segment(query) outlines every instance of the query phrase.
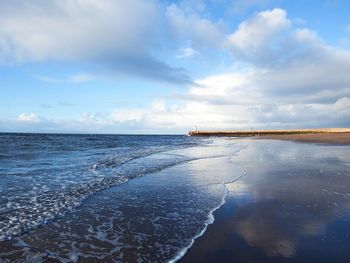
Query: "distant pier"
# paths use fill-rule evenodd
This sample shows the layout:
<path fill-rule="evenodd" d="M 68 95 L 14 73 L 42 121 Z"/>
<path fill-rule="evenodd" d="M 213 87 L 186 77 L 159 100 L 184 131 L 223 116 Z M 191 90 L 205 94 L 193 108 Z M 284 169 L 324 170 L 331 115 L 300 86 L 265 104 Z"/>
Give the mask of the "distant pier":
<path fill-rule="evenodd" d="M 310 134 L 333 133 L 350 133 L 350 128 L 320 128 L 318 129 L 297 129 L 275 130 L 225 130 L 221 131 L 221 130 L 216 131 L 196 130 L 191 131 L 187 134 L 190 136 L 215 136 L 238 137 L 251 137 L 269 135 L 287 135 L 306 134 Z"/>

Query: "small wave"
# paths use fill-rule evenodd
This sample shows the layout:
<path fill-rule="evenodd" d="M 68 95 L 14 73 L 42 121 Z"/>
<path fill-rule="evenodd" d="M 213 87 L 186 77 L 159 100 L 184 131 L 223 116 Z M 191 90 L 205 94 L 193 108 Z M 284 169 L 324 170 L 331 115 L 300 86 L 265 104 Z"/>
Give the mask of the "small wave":
<path fill-rule="evenodd" d="M 76 183 L 71 186 L 63 186 L 58 190 L 49 190 L 43 191 L 30 198 L 12 201 L 7 202 L 6 208 L 0 214 L 1 220 L 0 241 L 8 240 L 15 236 L 19 235 L 41 225 L 46 224 L 58 217 L 62 216 L 67 212 L 71 211 L 78 207 L 84 199 L 99 191 L 125 183 L 135 178 L 159 171 L 173 166 L 194 160 L 194 158 L 165 158 L 157 159 L 157 162 L 142 160 L 139 159 L 143 157 L 138 156 L 133 159 L 125 161 L 124 163 L 112 162 L 113 166 L 117 165 L 117 169 L 112 170 L 112 174 L 96 177 L 92 180 L 81 184 Z M 148 166 L 143 166 L 148 163 Z"/>
<path fill-rule="evenodd" d="M 150 147 L 138 149 L 130 152 L 126 149 L 125 148 L 124 153 L 116 156 L 111 156 L 100 159 L 98 162 L 93 165 L 92 165 L 90 169 L 97 171 L 98 170 L 111 167 L 115 167 L 137 159 L 146 157 L 152 155 L 152 154 L 163 153 L 170 151 L 174 149 L 182 149 L 189 148 L 189 146 L 195 146 L 196 144 L 191 145 L 185 144 L 175 147 L 167 146 L 150 148 Z M 171 154 L 169 153 L 168 155 L 178 156 L 182 157 L 186 157 L 186 156 L 175 154 Z"/>
<path fill-rule="evenodd" d="M 78 174 L 74 180 L 70 173 L 65 184 L 55 190 L 47 188 L 36 195 L 26 207 L 21 207 L 24 216 L 31 212 L 29 225 L 22 224 L 23 228 L 15 234 L 13 227 L 6 237 L 10 238 L 35 228 L 41 224 L 45 224 L 69 211 L 76 210 L 71 213 L 40 230 L 30 232 L 31 240 L 42 239 L 42 233 L 49 235 L 53 242 L 59 245 L 62 239 L 79 241 L 72 244 L 67 243 L 67 247 L 58 251 L 47 248 L 42 249 L 32 244 L 18 244 L 27 237 L 17 237 L 10 243 L 17 247 L 26 247 L 25 255 L 39 251 L 45 252 L 45 255 L 63 261 L 77 260 L 81 257 L 102 260 L 107 256 L 113 255 L 116 261 L 126 261 L 125 252 L 126 250 L 138 260 L 175 262 L 180 260 L 215 220 L 214 213 L 225 203 L 228 192 L 228 184 L 244 176 L 231 159 L 237 153 L 237 147 L 226 147 L 222 145 L 206 148 L 200 147 L 192 149 L 169 151 L 143 156 L 136 153 L 127 153 L 119 158 L 109 153 L 103 156 L 103 151 L 98 152 L 93 164 L 89 162 L 73 171 L 85 169 L 84 177 Z M 3 211 L 5 216 L 19 212 L 14 201 L 8 211 Z M 107 243 L 105 251 L 94 246 L 95 239 Z M 82 226 L 86 235 L 77 234 L 73 229 L 75 225 Z M 86 247 L 91 244 L 91 251 L 86 254 Z M 151 173 L 153 174 L 138 180 L 132 180 Z M 149 249 L 138 251 L 138 247 L 148 247 Z M 177 166 L 162 172 L 154 173 L 173 166 Z M 59 184 L 67 179 L 60 178 Z M 21 200 L 20 204 L 26 204 Z M 29 220 L 25 217 L 21 220 Z M 115 248 L 109 249 L 110 245 Z"/>
<path fill-rule="evenodd" d="M 225 187 L 225 193 L 223 196 L 221 201 L 218 206 L 214 207 L 208 214 L 207 220 L 203 229 L 196 235 L 192 238 L 190 244 L 179 251 L 177 255 L 173 258 L 168 261 L 170 263 L 174 263 L 178 261 L 184 257 L 188 251 L 194 244 L 197 239 L 204 235 L 209 225 L 214 223 L 215 221 L 214 212 L 224 205 L 226 201 L 226 199 L 229 193 L 229 188 L 228 190 L 227 184 L 233 183 L 240 179 L 242 177 L 246 175 L 244 171 L 240 176 L 236 178 L 231 181 L 223 183 Z"/>

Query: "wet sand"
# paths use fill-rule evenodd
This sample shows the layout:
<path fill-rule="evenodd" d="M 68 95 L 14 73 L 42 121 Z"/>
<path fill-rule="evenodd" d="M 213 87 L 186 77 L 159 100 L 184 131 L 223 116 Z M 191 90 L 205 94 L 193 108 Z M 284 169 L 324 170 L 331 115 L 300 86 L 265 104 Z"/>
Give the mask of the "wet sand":
<path fill-rule="evenodd" d="M 180 262 L 350 262 L 350 147 L 342 145 L 331 145 L 307 143 L 298 143 L 290 141 L 246 139 L 249 147 L 233 158 L 232 162 L 241 167 L 247 174 L 238 181 L 228 185 L 230 192 L 225 204 L 214 213 L 215 222 L 207 228 L 206 233 L 196 241 L 194 245 Z M 327 140 L 321 136 L 312 136 L 312 142 L 330 142 L 329 135 Z M 239 138 L 240 143 L 246 141 Z M 294 139 L 299 137 L 287 136 Z"/>
<path fill-rule="evenodd" d="M 258 137 L 256 138 L 263 139 L 271 139 L 286 140 L 290 140 L 304 142 L 326 143 L 331 144 L 350 144 L 350 133 L 321 133 L 319 134 L 306 134 L 284 135 L 271 135 Z"/>
<path fill-rule="evenodd" d="M 247 130 L 195 130 L 188 133 L 189 136 L 202 136 L 209 137 L 213 136 L 218 137 L 243 137 L 266 136 L 286 135 L 315 134 L 331 134 L 346 133 L 350 133 L 350 128 L 315 128 L 311 129 L 275 129 L 253 130 L 255 129 Z"/>

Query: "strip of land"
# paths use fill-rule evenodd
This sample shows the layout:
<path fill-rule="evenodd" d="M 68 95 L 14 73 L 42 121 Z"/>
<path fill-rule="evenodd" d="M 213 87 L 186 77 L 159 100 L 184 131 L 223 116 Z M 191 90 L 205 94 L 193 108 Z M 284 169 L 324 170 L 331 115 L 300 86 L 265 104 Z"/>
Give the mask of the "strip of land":
<path fill-rule="evenodd" d="M 189 136 L 213 136 L 236 137 L 256 137 L 262 139 L 268 139 L 291 140 L 305 142 L 325 143 L 344 144 L 350 144 L 350 128 L 318 128 L 320 129 L 315 129 L 275 130 L 242 130 L 220 131 L 193 131 L 189 132 Z"/>
<path fill-rule="evenodd" d="M 335 144 L 350 144 L 350 132 L 345 132 L 347 133 L 326 133 L 312 134 L 308 134 L 276 135 L 269 135 L 257 137 L 260 139 L 271 139 L 286 140 L 290 140 L 302 142 L 307 142 Z"/>
<path fill-rule="evenodd" d="M 190 131 L 189 134 L 191 136 L 222 136 L 241 137 L 264 136 L 269 135 L 273 136 L 278 135 L 290 135 L 313 134 L 331 134 L 350 133 L 350 128 L 319 128 L 317 129 L 299 129 L 277 130 L 239 130 L 217 131 L 199 131 L 201 130 Z"/>

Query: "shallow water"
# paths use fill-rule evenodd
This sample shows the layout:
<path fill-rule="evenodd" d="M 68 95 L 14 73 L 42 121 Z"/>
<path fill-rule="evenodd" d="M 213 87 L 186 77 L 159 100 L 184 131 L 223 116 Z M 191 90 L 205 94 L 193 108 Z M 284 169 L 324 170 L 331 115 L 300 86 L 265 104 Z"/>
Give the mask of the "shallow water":
<path fill-rule="evenodd" d="M 193 242 L 194 238 L 202 234 L 208 223 L 213 221 L 212 212 L 222 204 L 228 191 L 225 184 L 234 181 L 243 175 L 244 171 L 232 163 L 231 158 L 245 147 L 226 140 L 206 140 L 177 136 L 133 136 L 113 137 L 85 136 L 79 137 L 59 135 L 44 136 L 44 145 L 38 146 L 36 134 L 31 140 L 20 137 L 14 140 L 13 146 L 20 144 L 18 152 L 2 141 L 7 147 L 2 155 L 1 167 L 2 191 L 1 215 L 2 235 L 5 240 L 0 243 L 0 258 L 4 261 L 33 261 L 68 262 L 86 260 L 97 262 L 131 261 L 146 262 L 162 262 L 179 258 Z M 61 140 L 67 140 L 67 146 Z M 43 155 L 43 149 L 48 152 Z"/>
<path fill-rule="evenodd" d="M 101 135 L 59 135 L 37 134 L 0 134 L 0 191 L 1 195 L 0 202 L 0 240 L 5 240 L 62 215 L 78 206 L 87 197 L 101 190 L 124 183 L 132 179 L 188 160 L 179 156 L 150 163 L 144 161 L 138 164 L 129 165 L 130 161 L 139 159 L 155 153 L 199 145 L 204 143 L 184 136 L 123 136 Z"/>

